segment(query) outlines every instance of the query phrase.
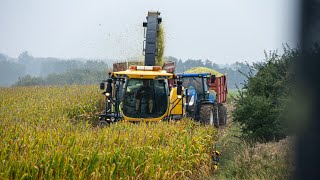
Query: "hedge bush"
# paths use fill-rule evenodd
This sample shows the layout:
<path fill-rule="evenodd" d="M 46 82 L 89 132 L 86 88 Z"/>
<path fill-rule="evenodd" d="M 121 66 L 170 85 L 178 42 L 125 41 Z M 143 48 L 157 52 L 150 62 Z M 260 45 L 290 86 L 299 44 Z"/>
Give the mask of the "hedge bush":
<path fill-rule="evenodd" d="M 283 55 L 278 55 L 278 52 L 270 52 L 269 54 L 265 53 L 266 57 L 265 61 L 260 63 L 256 63 L 250 66 L 252 72 L 256 72 L 255 76 L 254 73 L 244 74 L 248 79 L 244 84 L 243 88 L 239 90 L 239 94 L 235 101 L 236 102 L 235 109 L 233 112 L 234 120 L 240 122 L 243 128 L 242 129 L 245 136 L 250 139 L 261 141 L 279 140 L 286 137 L 288 130 L 287 125 L 284 120 L 288 105 L 288 101 L 290 101 L 292 90 L 292 84 L 294 76 L 293 69 L 293 63 L 301 53 L 296 49 L 291 49 L 285 46 Z"/>

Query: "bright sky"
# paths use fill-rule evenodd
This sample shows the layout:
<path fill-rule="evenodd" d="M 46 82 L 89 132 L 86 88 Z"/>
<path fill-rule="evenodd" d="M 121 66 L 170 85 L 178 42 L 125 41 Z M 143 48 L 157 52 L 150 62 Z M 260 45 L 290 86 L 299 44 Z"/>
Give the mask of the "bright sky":
<path fill-rule="evenodd" d="M 14 0 L 0 0 L 0 52 L 15 57 L 26 50 L 35 57 L 85 58 L 123 59 L 137 57 L 142 54 L 143 31 L 142 23 L 145 19 L 148 10 L 159 10 L 161 14 L 166 33 L 166 44 L 165 55 L 180 58 L 184 60 L 189 58 L 196 59 L 209 59 L 218 64 L 231 63 L 237 61 L 257 61 L 263 59 L 265 50 L 281 49 L 283 43 L 287 43 L 291 46 L 297 46 L 296 39 L 298 16 L 297 0 L 181 0 L 93 0 L 89 1 L 81 0 L 30 0 L 26 1 Z"/>

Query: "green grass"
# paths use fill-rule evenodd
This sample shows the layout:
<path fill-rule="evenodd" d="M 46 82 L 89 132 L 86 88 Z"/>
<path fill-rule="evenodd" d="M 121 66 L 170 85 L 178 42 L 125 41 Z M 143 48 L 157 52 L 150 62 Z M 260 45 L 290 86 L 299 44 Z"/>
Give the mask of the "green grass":
<path fill-rule="evenodd" d="M 237 123 L 231 123 L 224 134 L 220 137 L 218 147 L 222 152 L 220 164 L 219 168 L 217 172 L 212 178 L 215 179 L 290 179 L 294 168 L 294 163 L 292 159 L 293 155 L 293 142 L 292 138 L 288 138 L 284 140 L 278 142 L 262 143 L 250 143 L 240 139 L 241 133 L 241 126 Z"/>
<path fill-rule="evenodd" d="M 238 90 L 236 89 L 228 89 L 227 102 L 229 104 L 231 104 L 235 102 L 235 100 L 239 94 Z"/>

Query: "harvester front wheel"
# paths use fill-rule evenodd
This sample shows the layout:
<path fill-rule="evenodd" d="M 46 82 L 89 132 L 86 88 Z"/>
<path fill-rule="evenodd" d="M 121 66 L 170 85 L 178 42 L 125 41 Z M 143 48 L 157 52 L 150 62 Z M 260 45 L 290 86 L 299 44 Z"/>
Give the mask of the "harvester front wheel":
<path fill-rule="evenodd" d="M 97 127 L 102 128 L 104 128 L 110 125 L 109 124 L 107 121 L 101 120 L 96 123 Z"/>
<path fill-rule="evenodd" d="M 209 104 L 203 104 L 205 105 L 201 105 L 200 113 L 200 117 L 199 118 L 201 123 L 205 124 L 216 125 L 215 122 L 214 112 L 213 105 Z"/>

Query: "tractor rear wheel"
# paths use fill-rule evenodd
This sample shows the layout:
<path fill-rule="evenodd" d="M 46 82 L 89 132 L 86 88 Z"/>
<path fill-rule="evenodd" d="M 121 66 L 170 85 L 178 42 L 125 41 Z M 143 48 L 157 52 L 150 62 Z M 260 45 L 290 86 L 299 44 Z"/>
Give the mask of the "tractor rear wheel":
<path fill-rule="evenodd" d="M 200 115 L 199 113 L 200 117 L 199 118 L 201 123 L 206 124 L 214 125 L 216 126 L 214 114 L 215 114 L 214 112 L 213 105 L 209 104 L 203 104 L 202 106 L 201 104 Z"/>
<path fill-rule="evenodd" d="M 226 125 L 227 123 L 227 110 L 225 106 L 221 105 L 220 107 L 219 105 L 219 111 L 218 109 L 219 113 L 219 121 L 220 125 Z"/>

